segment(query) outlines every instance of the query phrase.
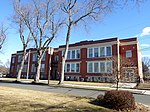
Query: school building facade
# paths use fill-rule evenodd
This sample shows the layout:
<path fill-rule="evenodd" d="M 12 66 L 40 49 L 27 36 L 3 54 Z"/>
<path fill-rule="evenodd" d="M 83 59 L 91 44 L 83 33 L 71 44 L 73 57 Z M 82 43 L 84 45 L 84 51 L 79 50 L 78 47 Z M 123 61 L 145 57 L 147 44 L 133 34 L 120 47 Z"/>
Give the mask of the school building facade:
<path fill-rule="evenodd" d="M 69 48 L 66 62 L 65 67 L 65 80 L 89 81 L 106 82 L 112 82 L 115 80 L 116 74 L 115 70 L 116 64 L 115 66 L 116 63 L 118 67 L 118 72 L 122 72 L 124 73 L 120 73 L 120 81 L 125 82 L 136 82 L 137 77 L 143 78 L 142 68 L 141 53 L 139 45 L 137 38 L 133 38 L 123 39 L 119 40 L 118 38 L 109 38 L 111 39 L 107 39 L 92 41 L 83 41 L 72 44 L 69 45 Z M 49 48 L 44 55 L 42 59 L 41 66 L 41 74 L 40 79 L 47 79 L 49 74 L 51 78 L 52 79 L 59 79 L 60 76 L 61 66 L 62 55 L 64 54 L 65 45 L 63 45 L 58 48 Z M 32 48 L 31 48 L 27 50 L 28 54 L 28 57 L 25 62 L 21 77 L 26 78 L 34 78 L 36 73 L 36 62 L 37 56 L 36 49 Z M 16 54 L 12 54 L 11 60 L 10 73 L 10 77 L 17 77 L 17 73 L 20 65 L 23 52 L 18 50 Z M 132 67 L 131 64 L 127 66 L 122 66 L 122 63 L 121 58 L 122 58 L 129 63 L 130 62 L 132 63 Z M 114 62 L 114 56 L 117 60 L 117 62 Z M 120 68 L 125 70 L 122 70 L 124 71 L 119 70 Z"/>

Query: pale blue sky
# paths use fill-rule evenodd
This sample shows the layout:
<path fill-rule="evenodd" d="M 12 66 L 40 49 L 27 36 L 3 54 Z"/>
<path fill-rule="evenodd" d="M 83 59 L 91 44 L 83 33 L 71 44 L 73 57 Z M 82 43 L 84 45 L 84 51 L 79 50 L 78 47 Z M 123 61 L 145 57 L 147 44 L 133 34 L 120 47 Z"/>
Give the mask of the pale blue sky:
<path fill-rule="evenodd" d="M 70 43 L 73 43 L 78 42 L 82 40 L 96 40 L 113 37 L 123 38 L 127 38 L 131 37 L 138 36 L 139 42 L 141 46 L 143 56 L 150 56 L 150 10 L 150 0 L 147 0 L 145 3 L 141 4 L 140 8 L 135 7 L 135 5 L 128 4 L 130 5 L 124 8 L 118 8 L 116 9 L 111 13 L 104 17 L 102 21 L 98 22 L 91 22 L 89 27 L 87 31 L 82 27 L 77 27 L 72 30 L 72 33 Z M 10 0 L 1 0 L 0 5 L 0 22 L 2 22 L 7 26 L 10 28 L 8 32 L 8 37 L 2 51 L 3 52 L 0 56 L 0 60 L 4 62 L 8 59 L 10 59 L 12 53 L 14 53 L 17 51 L 22 49 L 21 41 L 20 40 L 16 31 L 11 24 L 9 19 L 10 19 L 13 12 Z M 65 43 L 64 35 L 60 35 L 62 36 L 57 37 L 51 44 L 52 47 L 57 47 Z"/>

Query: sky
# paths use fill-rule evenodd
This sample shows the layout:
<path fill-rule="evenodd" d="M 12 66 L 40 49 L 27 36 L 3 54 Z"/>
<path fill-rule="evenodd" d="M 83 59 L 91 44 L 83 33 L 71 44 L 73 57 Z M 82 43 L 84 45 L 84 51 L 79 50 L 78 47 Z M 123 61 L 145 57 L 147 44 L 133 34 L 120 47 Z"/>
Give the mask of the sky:
<path fill-rule="evenodd" d="M 97 22 L 90 22 L 87 29 L 86 29 L 82 26 L 78 26 L 73 29 L 71 33 L 71 36 L 70 43 L 73 43 L 78 42 L 84 40 L 99 40 L 108 38 L 117 37 L 120 39 L 123 39 L 133 37 L 138 37 L 138 38 L 142 52 L 142 56 L 145 57 L 150 57 L 150 6 L 150 0 L 147 0 L 138 7 L 133 4 L 129 4 L 125 7 L 119 8 L 115 8 L 112 12 L 108 14 L 101 20 Z M 0 23 L 2 23 L 7 27 L 8 27 L 7 39 L 0 54 L 0 60 L 4 63 L 9 59 L 10 61 L 11 57 L 11 53 L 12 54 L 17 52 L 15 51 L 22 50 L 22 45 L 18 35 L 17 32 L 12 25 L 11 21 L 11 16 L 13 13 L 13 9 L 10 0 L 1 0 L 0 5 Z M 52 47 L 57 47 L 61 45 L 65 44 L 65 35 L 58 36 L 58 37 L 54 39 L 50 45 Z"/>

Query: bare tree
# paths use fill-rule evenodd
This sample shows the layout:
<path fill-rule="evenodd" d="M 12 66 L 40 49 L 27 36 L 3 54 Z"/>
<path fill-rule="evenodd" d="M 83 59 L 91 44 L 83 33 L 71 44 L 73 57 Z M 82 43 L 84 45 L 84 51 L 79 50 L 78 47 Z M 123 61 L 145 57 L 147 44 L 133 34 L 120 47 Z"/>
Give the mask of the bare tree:
<path fill-rule="evenodd" d="M 132 59 L 132 62 L 129 58 L 128 60 L 127 58 L 120 55 L 119 56 L 115 56 L 108 58 L 105 59 L 112 62 L 112 67 L 111 71 L 114 76 L 114 83 L 115 81 L 117 86 L 116 87 L 117 91 L 119 87 L 119 84 L 120 80 L 125 81 L 125 76 L 126 72 L 128 69 L 132 69 L 134 72 L 133 76 L 134 75 L 137 74 L 137 65 Z M 137 79 L 137 76 L 136 77 Z"/>
<path fill-rule="evenodd" d="M 57 18 L 58 14 L 57 13 L 58 10 L 56 10 L 58 6 L 57 5 L 58 3 L 54 0 L 47 0 L 43 1 L 39 0 L 31 0 L 31 2 L 29 3 L 21 3 L 20 0 L 16 0 L 15 4 L 18 4 L 19 1 L 19 6 L 15 9 L 18 15 L 24 23 L 28 29 L 34 41 L 37 52 L 37 61 L 36 68 L 37 66 L 37 71 L 35 79 L 36 82 L 38 82 L 40 77 L 40 73 L 41 61 L 43 56 L 45 52 L 48 48 L 49 45 L 53 39 L 56 35 L 58 31 L 58 30 L 62 24 L 61 20 Z"/>
<path fill-rule="evenodd" d="M 144 57 L 142 58 L 143 68 L 143 72 L 147 72 L 149 70 L 150 66 L 150 58 L 148 57 Z"/>
<path fill-rule="evenodd" d="M 77 26 L 79 23 L 81 26 L 81 22 L 86 24 L 87 25 L 92 20 L 97 21 L 101 19 L 102 19 L 102 17 L 112 11 L 112 9 L 117 5 L 115 4 L 119 5 L 118 2 L 118 0 L 63 0 L 59 3 L 61 3 L 61 9 L 64 14 L 64 18 L 65 16 L 67 20 L 66 25 L 66 44 L 63 56 L 62 57 L 61 69 L 60 78 L 59 84 L 63 83 L 64 79 L 64 71 L 65 63 L 68 51 L 69 46 L 69 42 L 72 28 L 75 26 Z M 130 1 L 127 0 L 124 0 L 120 3 L 125 4 Z M 137 5 L 139 2 L 139 0 L 134 0 L 131 2 L 135 2 Z"/>
<path fill-rule="evenodd" d="M 19 37 L 21 41 L 23 48 L 23 52 L 21 60 L 21 65 L 20 63 L 19 70 L 17 76 L 17 81 L 21 81 L 20 80 L 21 75 L 25 60 L 28 54 L 26 51 L 29 43 L 31 40 L 31 32 L 30 34 L 29 30 L 26 29 L 25 23 L 18 13 L 18 9 L 22 9 L 20 7 L 20 2 L 16 2 L 13 4 L 14 8 L 14 14 L 12 18 L 12 22 L 17 26 L 17 32 L 19 33 Z"/>
<path fill-rule="evenodd" d="M 7 35 L 7 29 L 9 28 L 5 28 L 3 24 L 0 26 L 0 50 L 1 50 L 4 43 L 6 39 Z"/>
<path fill-rule="evenodd" d="M 111 12 L 111 8 L 112 9 L 115 2 L 111 0 L 81 0 L 83 1 L 75 0 L 65 0 L 61 2 L 61 9 L 67 19 L 66 26 L 67 31 L 66 38 L 66 45 L 63 56 L 62 57 L 61 71 L 60 75 L 60 79 L 59 84 L 63 83 L 64 79 L 64 71 L 65 63 L 68 51 L 69 46 L 69 42 L 71 33 L 71 29 L 76 25 L 79 23 L 88 21 L 88 22 L 92 20 L 97 20 L 101 18 L 101 17 L 107 13 Z"/>

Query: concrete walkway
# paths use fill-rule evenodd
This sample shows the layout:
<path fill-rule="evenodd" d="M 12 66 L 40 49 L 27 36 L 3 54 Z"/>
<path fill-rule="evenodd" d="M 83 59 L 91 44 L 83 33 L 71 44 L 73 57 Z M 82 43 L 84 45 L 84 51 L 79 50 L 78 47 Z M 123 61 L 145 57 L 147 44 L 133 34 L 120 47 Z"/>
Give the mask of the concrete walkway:
<path fill-rule="evenodd" d="M 89 86 L 87 82 L 87 84 L 78 84 L 78 83 L 76 84 L 75 82 L 71 83 L 67 83 L 67 81 L 63 84 L 62 85 L 58 85 L 58 81 L 50 81 L 50 85 L 52 86 L 65 87 L 80 88 L 87 89 L 100 90 L 104 91 L 111 90 L 115 90 L 116 88 L 116 86 L 114 85 L 110 86 L 104 85 L 106 86 L 94 85 L 90 85 L 89 83 Z M 150 95 L 150 90 L 144 90 L 134 89 L 132 88 L 136 85 L 134 83 L 128 84 L 130 83 L 120 83 L 119 90 L 126 90 L 136 94 L 146 95 Z M 11 82 L 13 82 L 17 79 L 9 78 L 0 78 L 0 81 Z M 29 80 L 24 79 L 19 82 L 21 83 L 25 83 L 29 84 L 33 83 L 33 79 L 27 79 Z M 35 83 L 33 84 L 47 85 L 48 83 L 48 81 L 46 80 L 40 80 L 39 83 Z"/>

